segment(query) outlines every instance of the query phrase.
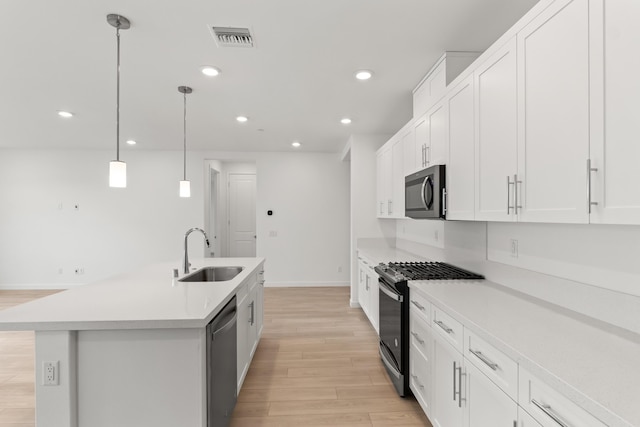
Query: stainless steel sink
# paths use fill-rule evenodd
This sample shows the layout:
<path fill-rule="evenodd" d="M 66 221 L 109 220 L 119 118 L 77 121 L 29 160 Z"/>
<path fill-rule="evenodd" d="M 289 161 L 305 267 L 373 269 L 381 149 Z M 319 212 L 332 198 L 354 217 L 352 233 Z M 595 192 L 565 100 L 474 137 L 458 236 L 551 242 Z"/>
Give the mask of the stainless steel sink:
<path fill-rule="evenodd" d="M 237 266 L 225 266 L 223 267 L 206 267 L 196 271 L 178 280 L 181 282 L 218 282 L 231 280 L 239 274 L 243 269 L 243 267 Z"/>

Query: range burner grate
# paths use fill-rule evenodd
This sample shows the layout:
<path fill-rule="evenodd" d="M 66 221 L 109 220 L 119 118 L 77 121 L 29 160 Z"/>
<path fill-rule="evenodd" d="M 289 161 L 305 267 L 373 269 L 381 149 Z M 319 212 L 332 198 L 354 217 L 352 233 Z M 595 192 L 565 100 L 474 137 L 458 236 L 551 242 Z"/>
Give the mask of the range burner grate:
<path fill-rule="evenodd" d="M 408 280 L 468 280 L 485 279 L 482 275 L 477 274 L 443 262 L 410 262 L 406 263 L 388 263 L 389 269 L 404 276 Z"/>

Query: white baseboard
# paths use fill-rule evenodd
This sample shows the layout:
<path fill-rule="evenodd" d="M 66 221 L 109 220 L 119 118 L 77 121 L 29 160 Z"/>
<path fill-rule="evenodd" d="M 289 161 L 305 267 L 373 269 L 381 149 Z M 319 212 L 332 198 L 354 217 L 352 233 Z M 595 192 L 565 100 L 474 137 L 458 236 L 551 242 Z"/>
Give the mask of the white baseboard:
<path fill-rule="evenodd" d="M 350 282 L 304 282 L 300 281 L 286 282 L 278 282 L 266 281 L 264 286 L 267 287 L 346 287 L 350 286 Z"/>
<path fill-rule="evenodd" d="M 350 301 L 350 307 L 353 308 L 361 308 L 361 304 L 360 306 L 359 302 L 355 301 Z"/>
<path fill-rule="evenodd" d="M 84 285 L 81 283 L 32 283 L 22 284 L 0 283 L 0 290 L 50 290 L 67 289 Z"/>

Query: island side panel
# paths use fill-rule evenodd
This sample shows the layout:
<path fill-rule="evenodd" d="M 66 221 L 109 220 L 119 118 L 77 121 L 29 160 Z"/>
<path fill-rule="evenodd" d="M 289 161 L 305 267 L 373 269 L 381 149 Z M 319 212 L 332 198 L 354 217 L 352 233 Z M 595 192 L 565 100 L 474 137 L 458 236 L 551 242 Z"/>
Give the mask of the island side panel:
<path fill-rule="evenodd" d="M 206 355 L 205 329 L 159 329 L 155 330 L 124 330 L 78 331 L 78 416 L 79 426 L 103 427 L 206 427 L 207 420 L 205 359 Z"/>
<path fill-rule="evenodd" d="M 77 333 L 73 331 L 35 331 L 35 361 L 36 423 L 37 427 L 54 427 L 65 426 L 78 427 L 77 410 L 77 372 L 76 368 L 77 354 Z M 44 375 L 43 362 L 55 362 L 56 374 L 55 384 L 44 385 Z"/>

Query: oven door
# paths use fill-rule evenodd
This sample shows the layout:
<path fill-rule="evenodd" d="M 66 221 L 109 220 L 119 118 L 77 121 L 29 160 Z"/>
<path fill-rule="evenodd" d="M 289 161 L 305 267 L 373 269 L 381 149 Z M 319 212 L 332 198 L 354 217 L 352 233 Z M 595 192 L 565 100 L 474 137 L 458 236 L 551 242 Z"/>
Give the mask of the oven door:
<path fill-rule="evenodd" d="M 381 277 L 379 277 L 379 316 L 380 344 L 379 352 L 390 378 L 399 394 L 405 396 L 404 378 L 405 370 L 408 367 L 403 366 L 403 330 L 402 332 L 403 305 L 404 297 L 393 286 L 389 284 Z"/>

